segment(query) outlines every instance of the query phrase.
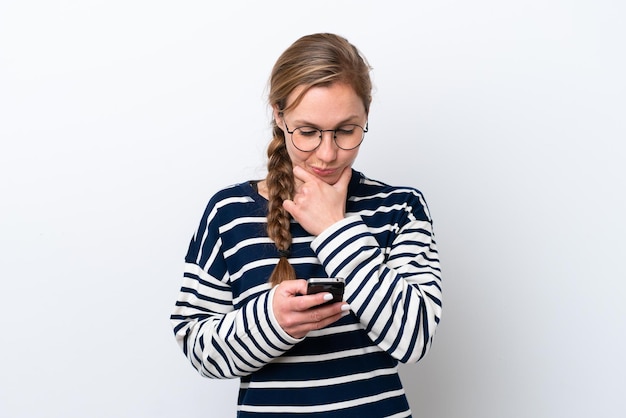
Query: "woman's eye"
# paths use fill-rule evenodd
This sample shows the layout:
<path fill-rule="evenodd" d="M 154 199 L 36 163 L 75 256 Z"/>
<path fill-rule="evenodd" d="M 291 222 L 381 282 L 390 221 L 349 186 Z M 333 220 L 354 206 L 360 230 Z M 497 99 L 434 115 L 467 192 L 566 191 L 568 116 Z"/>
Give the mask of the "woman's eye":
<path fill-rule="evenodd" d="M 315 129 L 307 128 L 300 128 L 299 131 L 300 134 L 305 137 L 310 137 L 319 136 L 319 131 Z"/>
<path fill-rule="evenodd" d="M 355 127 L 351 125 L 352 126 L 346 126 L 338 128 L 336 131 L 338 135 L 344 135 L 348 136 L 353 134 L 355 130 Z"/>

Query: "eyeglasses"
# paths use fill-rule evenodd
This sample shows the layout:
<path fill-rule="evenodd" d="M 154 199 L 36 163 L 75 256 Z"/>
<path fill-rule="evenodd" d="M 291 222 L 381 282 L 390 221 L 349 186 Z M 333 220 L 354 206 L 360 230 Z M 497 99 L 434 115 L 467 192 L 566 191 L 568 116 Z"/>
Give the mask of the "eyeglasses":
<path fill-rule="evenodd" d="M 351 150 L 357 148 L 362 142 L 364 138 L 364 134 L 368 131 L 368 122 L 366 122 L 365 127 L 355 124 L 349 124 L 343 125 L 335 129 L 330 129 L 324 130 L 308 126 L 304 126 L 296 128 L 292 131 L 290 131 L 285 120 L 283 119 L 287 131 L 291 136 L 292 143 L 297 149 L 303 152 L 309 152 L 313 151 L 319 147 L 322 141 L 324 132 L 332 132 L 334 141 L 338 148 L 345 150 Z"/>

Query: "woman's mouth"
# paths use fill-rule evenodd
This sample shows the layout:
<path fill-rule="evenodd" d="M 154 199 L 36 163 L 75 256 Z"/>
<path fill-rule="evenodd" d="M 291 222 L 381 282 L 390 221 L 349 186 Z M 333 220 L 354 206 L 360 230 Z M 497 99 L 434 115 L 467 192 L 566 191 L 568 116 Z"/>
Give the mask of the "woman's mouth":
<path fill-rule="evenodd" d="M 326 177 L 334 175 L 337 171 L 336 169 L 329 169 L 331 168 L 324 169 L 313 167 L 310 169 L 319 177 Z"/>

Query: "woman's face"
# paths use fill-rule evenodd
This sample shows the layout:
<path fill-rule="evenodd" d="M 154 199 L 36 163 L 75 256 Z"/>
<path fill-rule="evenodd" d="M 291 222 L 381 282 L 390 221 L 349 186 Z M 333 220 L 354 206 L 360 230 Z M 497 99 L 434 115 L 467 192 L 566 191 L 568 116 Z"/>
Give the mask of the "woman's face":
<path fill-rule="evenodd" d="M 347 124 L 354 124 L 365 126 L 367 117 L 364 105 L 351 86 L 343 83 L 334 83 L 329 86 L 311 88 L 303 97 L 300 103 L 294 108 L 286 112 L 281 116 L 277 108 L 273 109 L 275 121 L 285 134 L 287 151 L 291 159 L 293 166 L 299 166 L 329 184 L 336 184 L 344 168 L 351 167 L 358 154 L 359 147 L 351 150 L 344 150 L 338 147 L 334 141 L 332 132 L 323 132 L 322 141 L 318 148 L 309 152 L 300 151 L 294 145 L 286 127 L 291 131 L 302 126 L 314 127 L 322 130 L 334 129 Z M 302 87 L 292 92 L 287 101 L 287 106 L 296 99 L 304 87 Z"/>

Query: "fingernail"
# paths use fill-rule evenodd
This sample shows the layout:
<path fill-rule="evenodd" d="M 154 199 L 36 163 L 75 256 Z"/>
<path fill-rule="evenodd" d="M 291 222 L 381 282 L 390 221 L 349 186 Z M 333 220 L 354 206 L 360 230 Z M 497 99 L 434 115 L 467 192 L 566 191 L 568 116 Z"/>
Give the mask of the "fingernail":
<path fill-rule="evenodd" d="M 325 301 L 329 301 L 333 299 L 334 295 L 330 293 L 326 293 L 323 298 Z"/>
<path fill-rule="evenodd" d="M 348 311 L 350 311 L 351 308 L 349 304 L 345 304 L 341 306 L 341 310 L 345 312 Z"/>

